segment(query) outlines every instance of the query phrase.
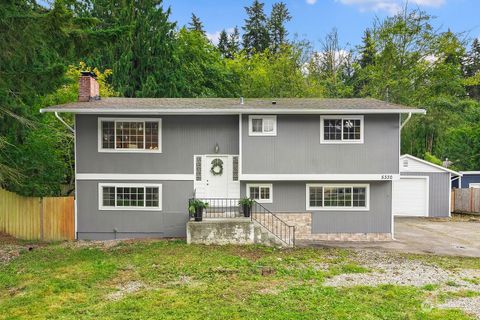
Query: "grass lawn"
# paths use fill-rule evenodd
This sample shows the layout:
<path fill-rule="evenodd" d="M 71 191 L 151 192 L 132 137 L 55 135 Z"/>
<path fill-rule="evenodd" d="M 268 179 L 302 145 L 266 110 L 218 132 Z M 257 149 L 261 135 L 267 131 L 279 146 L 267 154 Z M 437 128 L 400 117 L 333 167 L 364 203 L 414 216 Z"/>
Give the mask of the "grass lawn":
<path fill-rule="evenodd" d="M 342 287 L 328 287 L 323 285 L 325 279 L 342 274 L 369 273 L 369 269 L 357 264 L 350 250 L 330 249 L 278 249 L 256 246 L 189 246 L 182 240 L 121 242 L 111 247 L 100 245 L 82 246 L 78 243 L 44 245 L 30 251 L 26 250 L 10 262 L 0 264 L 0 319 L 238 319 L 242 318 L 253 319 L 473 319 L 458 309 L 442 309 L 425 307 L 424 303 L 432 293 L 433 286 L 418 287 L 389 285 Z M 480 259 L 423 257 L 410 255 L 406 259 L 416 259 L 444 267 L 463 267 L 471 269 L 480 269 Z"/>

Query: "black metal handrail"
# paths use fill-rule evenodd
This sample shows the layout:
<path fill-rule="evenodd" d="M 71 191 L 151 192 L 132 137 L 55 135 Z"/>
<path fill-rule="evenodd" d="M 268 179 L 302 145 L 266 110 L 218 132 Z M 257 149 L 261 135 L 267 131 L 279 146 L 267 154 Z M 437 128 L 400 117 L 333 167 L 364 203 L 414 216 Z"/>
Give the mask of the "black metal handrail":
<path fill-rule="evenodd" d="M 284 221 L 275 214 L 254 200 L 251 210 L 250 217 L 251 220 L 256 222 L 288 246 L 295 246 L 295 226 L 291 226 Z M 189 207 L 191 201 L 195 199 L 200 200 L 208 204 L 207 208 L 203 210 L 203 217 L 208 219 L 223 218 L 235 218 L 244 217 L 243 207 L 239 204 L 240 198 L 193 198 L 189 200 Z M 190 214 L 190 218 L 193 218 L 193 214 Z"/>
<path fill-rule="evenodd" d="M 263 206 L 259 203 L 255 201 L 253 204 L 252 209 L 251 219 L 255 221 L 269 231 L 280 240 L 288 246 L 295 246 L 295 226 L 291 226 L 284 221 L 275 214 Z"/>
<path fill-rule="evenodd" d="M 241 213 L 241 209 L 239 205 L 239 200 L 241 199 L 235 198 L 193 198 L 204 202 L 208 204 L 207 208 L 203 210 L 203 217 L 212 219 L 215 218 L 237 218 L 243 216 Z M 190 199 L 189 202 L 190 207 L 190 201 L 194 199 Z M 189 216 L 192 218 L 192 215 Z"/>

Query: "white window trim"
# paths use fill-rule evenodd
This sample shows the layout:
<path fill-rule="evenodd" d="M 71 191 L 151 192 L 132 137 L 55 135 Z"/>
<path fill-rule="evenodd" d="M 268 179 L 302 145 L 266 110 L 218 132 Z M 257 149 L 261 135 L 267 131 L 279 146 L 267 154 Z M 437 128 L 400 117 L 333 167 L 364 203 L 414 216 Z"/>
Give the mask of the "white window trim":
<path fill-rule="evenodd" d="M 306 184 L 306 210 L 317 211 L 369 211 L 370 209 L 369 205 L 370 205 L 370 184 L 321 184 Z M 310 207 L 309 190 L 310 187 L 323 187 L 321 188 L 330 187 L 362 187 L 366 188 L 366 192 L 365 207 L 352 207 L 354 206 L 346 207 Z M 324 188 L 321 192 L 324 193 Z M 322 194 L 322 200 L 324 197 Z"/>
<path fill-rule="evenodd" d="M 110 118 L 98 117 L 98 152 L 107 153 L 162 153 L 162 118 Z M 144 129 L 145 127 L 145 122 L 158 122 L 159 127 L 158 130 L 158 150 L 142 149 L 117 149 L 116 144 L 116 122 L 144 122 Z M 102 121 L 110 121 L 114 122 L 114 149 L 106 149 L 102 148 L 102 134 L 103 136 L 102 127 Z M 145 146 L 145 134 L 144 136 L 144 148 Z"/>
<path fill-rule="evenodd" d="M 273 188 L 272 184 L 260 184 L 254 183 L 256 184 L 246 184 L 246 192 L 247 198 L 250 198 L 250 188 L 253 187 L 265 188 L 269 188 L 269 192 L 270 198 L 268 199 L 255 199 L 256 202 L 261 203 L 273 203 Z"/>
<path fill-rule="evenodd" d="M 277 134 L 277 116 L 275 115 L 250 115 L 249 118 L 248 122 L 249 126 L 249 136 L 276 136 Z M 269 119 L 273 120 L 274 124 L 273 131 L 271 132 L 263 132 L 263 124 L 265 119 Z M 262 119 L 262 132 L 253 132 L 253 128 L 252 121 L 254 119 Z"/>
<path fill-rule="evenodd" d="M 480 183 L 469 183 L 469 188 L 480 188 Z"/>
<path fill-rule="evenodd" d="M 364 115 L 340 115 L 336 116 L 332 115 L 330 116 L 320 116 L 320 142 L 323 144 L 364 144 Z M 328 120 L 339 119 L 342 121 L 342 125 L 341 140 L 324 140 L 324 120 Z M 343 120 L 346 119 L 360 120 L 360 140 L 343 139 Z"/>
<path fill-rule="evenodd" d="M 98 183 L 98 198 L 99 210 L 106 211 L 162 211 L 162 198 L 163 200 L 162 192 L 163 194 L 162 188 L 162 184 L 135 183 Z M 127 207 L 123 206 L 117 206 L 113 207 L 109 206 L 103 206 L 103 187 L 115 187 L 115 204 L 116 202 L 116 188 L 119 187 L 145 187 L 143 188 L 150 187 L 159 187 L 159 207 L 141 207 L 131 206 Z"/>

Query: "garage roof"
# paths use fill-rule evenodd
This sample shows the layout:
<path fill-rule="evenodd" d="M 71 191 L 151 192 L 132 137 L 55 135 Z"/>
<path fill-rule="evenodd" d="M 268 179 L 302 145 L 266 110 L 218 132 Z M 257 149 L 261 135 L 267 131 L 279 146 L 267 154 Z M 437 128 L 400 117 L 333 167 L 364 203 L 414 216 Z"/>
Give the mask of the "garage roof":
<path fill-rule="evenodd" d="M 447 172 L 452 174 L 456 176 L 462 176 L 462 174 L 458 172 L 430 162 L 416 157 L 408 154 L 405 154 L 400 157 L 400 172 Z M 407 166 L 405 166 L 404 160 L 407 160 Z"/>

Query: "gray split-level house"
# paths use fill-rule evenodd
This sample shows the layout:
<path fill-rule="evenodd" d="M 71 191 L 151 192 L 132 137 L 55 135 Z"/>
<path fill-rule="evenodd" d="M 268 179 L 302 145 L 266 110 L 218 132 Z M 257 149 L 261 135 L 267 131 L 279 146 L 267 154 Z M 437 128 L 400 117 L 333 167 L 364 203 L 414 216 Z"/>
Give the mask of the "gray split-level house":
<path fill-rule="evenodd" d="M 329 240 L 384 240 L 393 238 L 392 182 L 400 178 L 400 133 L 402 125 L 402 114 L 425 113 L 424 109 L 417 109 L 372 99 L 247 99 L 203 98 L 186 99 L 160 98 L 99 98 L 97 81 L 87 73 L 83 73 L 80 82 L 79 102 L 45 108 L 42 112 L 71 113 L 75 114 L 76 200 L 76 231 L 78 239 L 101 239 L 147 237 L 185 237 L 188 218 L 187 203 L 191 197 L 225 199 L 254 198 L 265 210 L 296 228 L 296 239 Z"/>

